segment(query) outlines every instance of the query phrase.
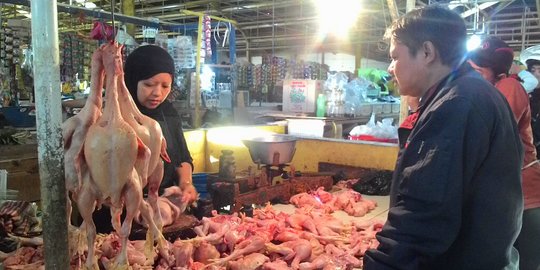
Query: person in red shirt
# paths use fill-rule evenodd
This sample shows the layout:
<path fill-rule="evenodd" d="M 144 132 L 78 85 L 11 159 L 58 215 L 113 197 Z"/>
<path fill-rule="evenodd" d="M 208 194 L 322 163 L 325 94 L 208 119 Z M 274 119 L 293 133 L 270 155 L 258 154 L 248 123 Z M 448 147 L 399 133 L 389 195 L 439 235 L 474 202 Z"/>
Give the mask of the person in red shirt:
<path fill-rule="evenodd" d="M 524 159 L 522 171 L 522 184 L 524 196 L 524 208 L 522 229 L 515 245 L 520 254 L 520 270 L 537 270 L 540 266 L 540 163 L 537 159 L 537 154 L 533 142 L 533 138 L 531 126 L 531 112 L 528 95 L 517 77 L 509 76 L 509 70 L 512 64 L 513 58 L 513 51 L 505 42 L 495 37 L 490 37 L 485 40 L 481 46 L 470 53 L 469 63 L 476 70 L 487 80 L 493 84 L 506 98 L 514 114 L 515 119 L 517 123 L 524 150 Z"/>

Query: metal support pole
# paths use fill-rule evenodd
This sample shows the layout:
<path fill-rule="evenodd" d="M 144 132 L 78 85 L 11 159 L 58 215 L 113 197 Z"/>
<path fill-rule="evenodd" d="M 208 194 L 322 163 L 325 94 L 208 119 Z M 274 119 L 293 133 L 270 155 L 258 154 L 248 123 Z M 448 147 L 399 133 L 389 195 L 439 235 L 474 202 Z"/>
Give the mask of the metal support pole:
<path fill-rule="evenodd" d="M 196 74 L 195 78 L 196 82 L 195 101 L 194 124 L 194 128 L 197 128 L 201 126 L 202 117 L 201 114 L 201 86 L 200 82 L 201 64 L 201 52 L 202 48 L 203 28 L 203 22 L 205 14 L 201 12 L 195 12 L 187 10 L 182 10 L 181 13 L 192 16 L 198 16 L 199 19 L 198 24 L 197 47 L 196 64 Z M 231 25 L 235 25 L 238 23 L 236 21 L 218 17 L 214 16 L 208 16 L 212 19 L 225 22 L 231 23 Z M 234 46 L 235 42 L 235 38 L 233 39 L 234 32 L 234 28 L 232 28 L 229 39 L 230 46 Z"/>
<path fill-rule="evenodd" d="M 112 18 L 111 12 L 107 12 L 102 10 L 97 10 L 74 6 L 66 4 L 61 3 L 57 3 L 56 6 L 58 10 L 56 11 L 64 12 L 72 14 L 76 14 L 83 13 L 87 16 L 96 17 L 102 18 L 108 20 Z M 115 20 L 126 23 L 132 23 L 143 26 L 147 26 L 156 28 L 160 28 L 160 23 L 155 22 L 151 20 L 139 18 L 137 17 L 119 14 L 115 14 Z M 30 6 L 30 0 L 1 0 L 1 2 L 10 4 Z M 163 21 L 161 21 L 161 27 L 167 28 Z"/>
<path fill-rule="evenodd" d="M 196 88 L 195 91 L 195 99 L 194 124 L 194 128 L 200 128 L 202 119 L 201 112 L 201 84 L 200 80 L 201 66 L 201 53 L 202 47 L 203 29 L 203 25 L 204 15 L 199 13 L 199 20 L 197 40 L 196 64 L 196 73 L 195 80 L 196 80 L 195 84 Z"/>
<path fill-rule="evenodd" d="M 361 68 L 362 50 L 361 52 L 362 46 L 361 44 L 356 44 L 354 49 L 355 55 L 355 67 L 354 74 L 356 75 L 358 74 L 358 70 Z"/>
<path fill-rule="evenodd" d="M 235 27 L 231 25 L 231 28 L 229 34 L 229 54 L 230 64 L 233 65 L 236 63 L 236 31 Z"/>
<path fill-rule="evenodd" d="M 69 263 L 67 229 L 66 198 L 63 164 L 63 152 L 61 132 L 61 126 L 62 118 L 61 109 L 59 57 L 57 7 L 57 0 L 48 1 L 31 1 L 31 10 L 32 18 L 31 23 L 34 73 L 34 80 L 37 120 L 38 156 L 42 207 L 43 213 L 43 232 L 45 260 L 45 269 L 69 269 Z"/>

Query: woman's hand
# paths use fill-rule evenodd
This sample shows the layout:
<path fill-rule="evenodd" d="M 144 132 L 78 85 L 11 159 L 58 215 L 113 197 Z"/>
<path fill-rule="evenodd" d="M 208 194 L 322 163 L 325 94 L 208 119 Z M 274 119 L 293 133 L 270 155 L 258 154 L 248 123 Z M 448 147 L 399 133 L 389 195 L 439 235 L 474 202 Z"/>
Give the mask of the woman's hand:
<path fill-rule="evenodd" d="M 191 204 L 197 200 L 199 194 L 198 193 L 193 185 L 194 184 L 189 183 L 181 186 L 182 192 L 182 202 L 187 202 L 188 205 Z"/>
<path fill-rule="evenodd" d="M 189 205 L 196 201 L 198 197 L 198 193 L 193 185 L 192 176 L 192 166 L 190 163 L 182 162 L 180 166 L 177 169 L 177 173 L 179 177 L 179 181 L 180 185 L 179 185 L 183 193 L 182 198 L 182 202 L 186 203 Z"/>

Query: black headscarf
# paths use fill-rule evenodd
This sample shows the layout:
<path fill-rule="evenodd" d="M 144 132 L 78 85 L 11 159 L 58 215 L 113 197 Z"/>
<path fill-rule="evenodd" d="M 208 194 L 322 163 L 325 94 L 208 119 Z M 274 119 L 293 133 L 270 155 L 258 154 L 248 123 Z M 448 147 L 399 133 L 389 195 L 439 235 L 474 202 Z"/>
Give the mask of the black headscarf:
<path fill-rule="evenodd" d="M 162 110 L 162 105 L 168 105 L 167 102 L 162 103 L 155 109 L 148 109 L 141 105 L 137 98 L 137 86 L 139 81 L 148 79 L 160 73 L 170 73 L 174 81 L 175 68 L 173 59 L 166 50 L 158 46 L 152 45 L 145 45 L 138 48 L 128 55 L 124 67 L 125 76 L 124 79 L 126 85 L 137 106 L 142 113 L 146 115 L 154 114 Z"/>

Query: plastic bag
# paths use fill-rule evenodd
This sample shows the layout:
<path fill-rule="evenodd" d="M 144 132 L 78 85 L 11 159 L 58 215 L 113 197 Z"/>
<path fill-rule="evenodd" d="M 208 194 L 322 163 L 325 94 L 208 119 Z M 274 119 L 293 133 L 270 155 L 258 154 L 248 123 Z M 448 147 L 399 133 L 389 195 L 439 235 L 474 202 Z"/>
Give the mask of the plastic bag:
<path fill-rule="evenodd" d="M 126 25 L 123 25 L 118 31 L 116 36 L 115 39 L 117 43 L 124 45 L 134 46 L 138 44 L 136 43 L 135 39 L 132 36 L 127 33 Z"/>
<path fill-rule="evenodd" d="M 95 21 L 91 32 L 90 35 L 91 38 L 97 40 L 109 40 L 107 41 L 113 40 L 114 36 L 114 27 L 107 24 L 101 21 Z"/>
<path fill-rule="evenodd" d="M 366 140 L 388 142 L 397 142 L 398 136 L 397 131 L 398 127 L 392 125 L 394 119 L 390 118 L 385 118 L 380 122 L 375 122 L 375 115 L 376 114 L 372 113 L 369 122 L 364 125 L 360 125 L 353 128 L 349 134 L 351 140 Z"/>
<path fill-rule="evenodd" d="M 363 78 L 358 78 L 351 81 L 344 86 L 345 92 L 344 96 L 345 104 L 345 114 L 354 116 L 359 114 L 360 108 L 362 104 L 366 102 L 367 96 L 367 89 L 372 83 L 367 80 Z"/>
<path fill-rule="evenodd" d="M 354 184 L 352 185 L 352 189 L 364 195 L 380 195 L 385 196 L 389 194 L 390 190 L 391 183 L 392 177 L 392 171 L 372 171 L 374 172 L 367 173 Z"/>

